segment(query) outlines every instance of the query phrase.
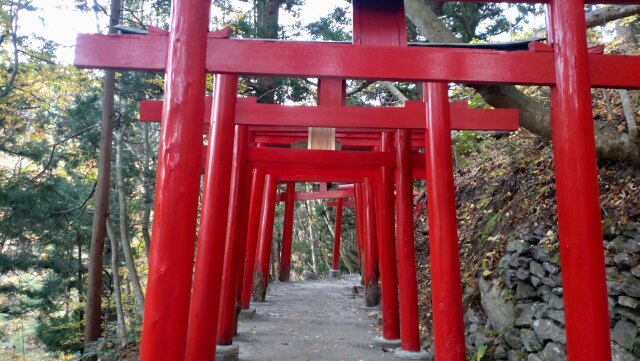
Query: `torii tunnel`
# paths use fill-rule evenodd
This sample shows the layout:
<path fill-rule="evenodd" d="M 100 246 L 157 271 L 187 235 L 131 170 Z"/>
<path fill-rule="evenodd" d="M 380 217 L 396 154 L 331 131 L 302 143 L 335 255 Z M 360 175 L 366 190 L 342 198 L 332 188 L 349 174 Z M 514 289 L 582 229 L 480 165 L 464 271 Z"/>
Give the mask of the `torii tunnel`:
<path fill-rule="evenodd" d="M 427 187 L 435 359 L 439 361 L 466 360 L 451 143 L 451 129 L 517 129 L 515 110 L 470 110 L 458 103 L 449 104 L 447 83 L 544 85 L 551 87 L 551 115 L 568 360 L 611 360 L 611 353 L 594 134 L 591 113 L 590 87 L 640 88 L 640 57 L 601 54 L 587 49 L 583 0 L 526 0 L 522 3 L 547 3 L 547 44 L 531 43 L 527 49 L 512 50 L 417 46 L 407 44 L 403 0 L 353 0 L 353 44 L 231 39 L 227 30 L 208 32 L 210 0 L 173 0 L 170 32 L 151 29 L 149 35 L 79 35 L 75 60 L 77 67 L 166 72 L 165 100 L 148 120 L 161 120 L 161 127 L 152 240 L 140 360 L 215 360 L 216 346 L 232 344 L 236 301 L 247 307 L 255 272 L 267 283 L 277 182 L 287 182 L 285 218 L 291 219 L 292 182 L 341 182 L 355 185 L 342 191 L 354 199 L 357 237 L 363 265 L 362 274 L 368 292 L 379 292 L 378 280 L 382 286 L 383 339 L 401 339 L 401 350 L 420 356 L 413 244 L 412 179 L 425 177 Z M 250 99 L 238 99 L 238 76 L 319 78 L 318 106 L 294 107 L 258 104 Z M 395 108 L 345 106 L 345 79 L 389 80 L 424 83 L 424 100 Z M 292 149 L 288 145 L 307 138 L 310 128 L 327 128 L 343 146 L 342 150 Z M 205 98 L 206 73 L 215 73 L 214 96 L 209 104 Z M 205 175 L 199 227 L 196 231 L 202 165 Z M 597 3 L 639 4 L 640 0 L 593 0 Z M 210 125 L 205 157 L 202 142 L 205 124 Z M 289 274 L 284 261 L 280 277 L 285 281 Z M 283 247 L 282 258 L 290 257 L 290 248 Z M 194 272 L 195 234 L 198 238 Z"/>

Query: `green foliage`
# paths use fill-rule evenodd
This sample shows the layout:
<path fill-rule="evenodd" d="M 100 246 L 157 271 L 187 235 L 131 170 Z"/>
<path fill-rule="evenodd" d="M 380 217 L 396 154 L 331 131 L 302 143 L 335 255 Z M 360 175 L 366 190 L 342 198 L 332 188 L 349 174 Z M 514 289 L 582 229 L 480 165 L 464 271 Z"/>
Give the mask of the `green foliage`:
<path fill-rule="evenodd" d="M 476 153 L 480 150 L 482 146 L 482 142 L 487 138 L 480 133 L 473 131 L 461 131 L 456 133 L 456 134 L 453 138 L 453 151 L 457 166 L 462 166 L 466 165 L 466 156 L 472 153 Z"/>
<path fill-rule="evenodd" d="M 341 41 L 346 42 L 351 41 L 352 36 L 349 28 L 351 24 L 351 20 L 348 16 L 347 9 L 345 8 L 338 7 L 329 15 L 307 25 L 305 28 L 314 40 L 333 41 Z"/>
<path fill-rule="evenodd" d="M 36 335 L 49 351 L 67 354 L 82 350 L 82 315 L 84 304 L 86 263 L 91 232 L 93 189 L 96 181 L 97 147 L 100 136 L 99 127 L 101 116 L 101 74 L 56 64 L 54 56 L 55 45 L 45 39 L 35 38 L 23 52 L 28 56 L 20 57 L 19 69 L 12 90 L 0 101 L 0 313 L 10 322 L 35 314 Z M 155 170 L 152 158 L 146 184 L 141 184 L 140 176 L 144 160 L 142 129 L 137 113 L 139 99 L 162 98 L 163 75 L 129 72 L 118 74 L 115 127 L 126 129 L 124 169 L 131 222 L 127 225 L 134 237 L 140 238 L 140 217 L 142 213 L 142 187 L 153 186 Z M 150 153 L 155 154 L 158 125 L 151 125 Z M 139 318 L 131 316 L 130 333 L 139 334 Z M 105 295 L 109 295 L 111 279 L 107 270 L 103 282 Z M 125 297 L 125 309 L 132 316 L 131 297 Z M 0 80 L 10 72 L 10 66 L 0 67 Z M 135 257 L 144 257 L 144 249 L 134 247 Z M 112 222 L 118 222 L 117 212 L 112 210 Z M 6 56 L 0 52 L 0 61 L 11 60 Z M 140 13 L 135 6 L 128 15 Z M 84 2 L 77 2 L 78 8 L 85 8 Z M 105 319 L 113 323 L 114 316 Z M 114 332 L 107 325 L 106 332 Z"/>
<path fill-rule="evenodd" d="M 485 344 L 481 344 L 478 348 L 478 349 L 474 356 L 475 361 L 481 361 L 483 358 L 488 348 L 489 347 Z"/>
<path fill-rule="evenodd" d="M 481 234 L 481 238 L 484 242 L 485 241 L 489 238 L 492 233 L 499 219 L 501 218 L 502 214 L 501 212 L 496 212 L 496 213 L 492 215 L 488 222 L 486 224 L 484 229 Z"/>
<path fill-rule="evenodd" d="M 470 42 L 475 39 L 477 40 L 486 41 L 491 37 L 512 30 L 517 30 L 521 29 L 521 23 L 526 22 L 527 16 L 536 11 L 535 5 L 525 5 L 521 4 L 511 5 L 507 7 L 516 7 L 519 13 L 513 21 L 507 18 L 504 5 L 495 3 L 446 2 L 442 9 L 445 16 L 445 24 L 464 42 Z"/>
<path fill-rule="evenodd" d="M 56 352 L 60 352 L 73 353 L 82 352 L 83 346 L 83 342 L 81 337 L 83 324 L 82 319 L 82 310 L 76 309 L 71 314 L 62 316 L 51 316 L 41 321 L 38 325 L 36 331 L 37 336 L 44 344 L 49 351 Z"/>

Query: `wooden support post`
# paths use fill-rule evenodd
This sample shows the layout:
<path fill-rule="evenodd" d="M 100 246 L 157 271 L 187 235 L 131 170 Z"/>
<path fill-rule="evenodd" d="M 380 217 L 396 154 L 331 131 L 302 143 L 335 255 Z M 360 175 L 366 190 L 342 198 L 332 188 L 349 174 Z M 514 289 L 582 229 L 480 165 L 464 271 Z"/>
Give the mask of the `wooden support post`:
<path fill-rule="evenodd" d="M 396 258 L 395 239 L 394 175 L 393 168 L 389 166 L 381 166 L 377 190 L 376 208 L 378 212 L 378 249 L 382 296 L 383 338 L 387 340 L 396 340 L 400 338 L 398 294 L 397 262 Z M 380 152 L 392 153 L 393 132 L 382 132 Z"/>
<path fill-rule="evenodd" d="M 245 178 L 244 169 L 245 165 L 248 130 L 248 126 L 237 125 L 235 131 L 235 138 L 233 154 L 232 176 L 230 189 L 229 212 L 227 224 L 222 275 L 221 293 L 219 311 L 217 345 L 228 345 L 232 343 L 235 329 L 236 309 L 236 296 L 238 272 L 237 265 L 241 263 L 241 250 L 245 245 L 246 238 L 242 239 L 239 236 L 240 230 L 238 226 L 242 221 L 242 214 L 247 212 L 242 207 L 242 195 L 247 191 L 242 189 Z"/>
<path fill-rule="evenodd" d="M 584 12 L 584 2 L 580 0 L 552 0 L 549 6 L 551 31 L 554 52 L 556 84 L 551 89 L 551 119 L 559 229 L 560 252 L 566 321 L 567 353 L 569 360 L 611 360 L 608 307 L 598 180 L 591 101 L 589 67 Z"/>
<path fill-rule="evenodd" d="M 256 261 L 253 291 L 253 301 L 264 302 L 269 281 L 272 245 L 273 241 L 273 228 L 275 213 L 275 200 L 277 193 L 277 179 L 274 175 L 268 174 L 265 181 L 265 187 L 262 206 L 262 212 L 258 237 L 258 253 Z"/>
<path fill-rule="evenodd" d="M 455 196 L 448 96 L 447 83 L 426 83 L 424 93 L 426 98 L 427 126 L 425 137 L 428 209 L 428 219 L 430 234 L 430 253 L 432 288 L 432 299 L 435 357 L 440 361 L 466 361 L 463 317 L 462 296 L 457 229 Z"/>
<path fill-rule="evenodd" d="M 364 248 L 366 243 L 365 220 L 364 198 L 363 189 L 363 184 L 360 182 L 355 184 L 355 201 L 356 223 L 356 235 L 358 247 L 358 263 L 363 285 L 367 277 L 364 256 L 365 258 Z"/>
<path fill-rule="evenodd" d="M 296 195 L 295 190 L 295 182 L 288 182 L 286 185 L 284 218 L 283 227 L 282 246 L 280 260 L 279 282 L 288 282 L 290 279 L 291 259 L 292 253 L 293 226 L 295 207 L 295 199 Z"/>
<path fill-rule="evenodd" d="M 398 130 L 396 134 L 397 162 L 397 230 L 396 245 L 400 298 L 401 349 L 405 351 L 417 352 L 421 350 L 420 343 L 417 285 L 414 249 L 413 196 L 413 186 L 411 152 L 411 130 Z"/>
<path fill-rule="evenodd" d="M 366 306 L 371 307 L 375 306 L 380 303 L 379 275 L 378 258 L 376 220 L 374 185 L 374 179 L 366 177 L 363 192 L 365 197 L 363 204 L 365 211 L 365 244 L 364 249 L 366 273 L 365 284 L 365 302 Z"/>
<path fill-rule="evenodd" d="M 337 201 L 336 212 L 336 220 L 334 232 L 334 245 L 333 250 L 332 271 L 336 271 L 339 272 L 340 268 L 340 257 L 341 237 L 342 227 L 343 205 L 344 199 L 340 197 Z"/>
<path fill-rule="evenodd" d="M 245 266 L 249 251 L 248 239 L 249 219 L 251 199 L 251 193 L 253 181 L 253 170 L 245 164 L 244 177 L 241 195 L 240 219 L 237 223 L 237 229 L 236 233 L 237 237 L 236 241 L 241 243 L 240 248 L 239 260 L 235 266 L 238 273 L 236 280 L 236 316 L 234 330 L 234 335 L 237 335 L 238 317 L 242 308 L 242 299 L 244 282 Z M 253 258 L 255 260 L 255 245 L 254 243 Z"/>
<path fill-rule="evenodd" d="M 248 309 L 250 305 L 251 297 L 253 286 L 259 232 L 262 206 L 262 201 L 264 193 L 265 179 L 265 175 L 263 169 L 253 169 L 251 189 L 247 238 L 247 249 L 245 258 L 243 276 L 242 299 L 241 298 L 242 309 Z"/>
<path fill-rule="evenodd" d="M 182 360 L 185 353 L 193 263 L 193 258 L 201 168 L 203 126 L 206 77 L 205 69 L 207 30 L 209 19 L 210 1 L 192 0 L 188 1 L 173 1 L 166 72 L 165 93 L 169 95 L 164 104 L 157 169 L 156 190 L 146 300 L 142 333 L 140 360 L 145 361 Z M 171 285 L 172 291 L 167 294 L 166 285 Z"/>
<path fill-rule="evenodd" d="M 202 208 L 190 311 L 185 361 L 193 361 L 214 358 L 216 337 L 221 285 L 229 209 L 229 200 L 233 155 L 234 123 L 237 95 L 238 76 L 232 75 L 216 75 L 214 88 L 215 96 L 212 115 L 212 124 L 209 135 L 210 143 L 205 170 Z"/>

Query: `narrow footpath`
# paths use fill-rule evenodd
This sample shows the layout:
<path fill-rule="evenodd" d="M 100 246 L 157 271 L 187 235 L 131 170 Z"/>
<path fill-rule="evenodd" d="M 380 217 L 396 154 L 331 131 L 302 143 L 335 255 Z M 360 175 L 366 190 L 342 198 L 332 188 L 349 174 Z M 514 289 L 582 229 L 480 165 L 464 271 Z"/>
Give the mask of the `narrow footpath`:
<path fill-rule="evenodd" d="M 334 361 L 372 361 L 397 359 L 392 352 L 387 352 L 373 343 L 374 338 L 382 334 L 371 309 L 365 308 L 362 292 L 357 295 L 353 295 L 353 287 L 360 284 L 360 276 L 346 276 L 339 279 L 327 279 L 286 283 L 274 283 L 269 286 L 266 303 L 252 303 L 257 312 L 254 319 L 239 321 L 238 335 L 233 341 L 240 346 L 240 361 L 315 361 L 319 360 Z"/>

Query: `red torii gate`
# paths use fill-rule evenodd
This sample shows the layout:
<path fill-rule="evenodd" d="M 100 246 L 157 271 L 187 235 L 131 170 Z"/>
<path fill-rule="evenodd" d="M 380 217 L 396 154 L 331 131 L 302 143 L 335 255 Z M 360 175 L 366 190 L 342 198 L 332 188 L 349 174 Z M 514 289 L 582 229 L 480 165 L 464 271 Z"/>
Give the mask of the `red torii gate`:
<path fill-rule="evenodd" d="M 255 142 L 259 144 L 269 144 L 290 145 L 307 139 L 307 134 L 301 132 L 302 128 L 299 124 L 318 125 L 322 120 L 320 109 L 338 117 L 349 116 L 333 123 L 338 127 L 336 137 L 348 145 L 359 147 L 380 147 L 380 130 L 373 128 L 366 129 L 370 133 L 361 133 L 363 128 L 355 129 L 348 128 L 369 121 L 365 126 L 374 127 L 386 120 L 392 120 L 401 125 L 413 128 L 420 128 L 424 126 L 420 121 L 424 116 L 424 107 L 417 106 L 423 102 L 408 101 L 404 107 L 371 108 L 323 105 L 319 107 L 301 106 L 285 106 L 274 104 L 257 104 L 254 97 L 239 98 L 236 110 L 236 124 L 249 125 Z M 469 109 L 466 102 L 451 102 L 452 128 L 458 130 L 517 130 L 517 109 Z M 284 222 L 283 254 L 281 258 L 281 271 L 278 278 L 282 281 L 288 280 L 289 274 L 292 219 L 293 213 L 287 213 Z M 253 148 L 254 155 L 251 160 L 275 160 L 280 163 L 287 159 L 304 159 L 307 164 L 309 157 L 279 149 L 270 150 L 263 148 Z M 162 101 L 150 100 L 140 102 L 140 120 L 145 121 L 157 122 L 161 120 Z M 354 192 L 352 187 L 350 192 L 341 190 L 306 194 L 296 193 L 296 200 L 352 197 Z M 342 153 L 332 161 L 326 163 L 337 163 L 338 158 L 344 166 L 354 169 L 363 165 L 362 159 L 365 155 L 361 152 L 355 153 Z M 424 178 L 424 154 L 413 153 L 414 178 Z M 423 147 L 424 139 L 412 133 L 412 147 Z M 209 107 L 205 107 L 205 117 L 210 114 L 211 98 L 207 96 L 206 101 Z M 248 275 L 245 281 L 245 291 L 251 288 L 251 280 Z M 324 152 L 315 150 L 315 154 L 327 159 L 329 156 Z M 248 307 L 249 295 L 247 291 L 243 304 Z M 288 117 L 296 121 L 288 121 L 296 126 L 286 127 Z M 280 194 L 277 200 L 281 201 L 285 194 Z M 336 238 L 335 243 L 339 248 L 339 238 Z M 268 269 L 267 265 L 262 265 L 262 270 Z M 345 154 L 353 155 L 345 159 Z M 304 166 L 296 163 L 297 168 Z M 335 262 L 334 271 L 339 263 Z M 353 139 L 359 140 L 354 144 Z"/>
<path fill-rule="evenodd" d="M 211 356 L 211 325 L 215 325 L 216 310 L 210 310 L 221 263 L 216 255 L 215 239 L 225 239 L 228 201 L 221 197 L 215 204 L 204 202 L 193 294 L 189 303 L 199 172 L 201 153 L 199 142 L 203 128 L 205 70 L 223 75 L 216 77 L 214 118 L 207 172 L 204 195 L 224 194 L 229 190 L 231 156 L 237 75 L 328 77 L 417 81 L 527 84 L 550 85 L 552 89 L 552 122 L 567 333 L 568 359 L 610 360 L 606 290 L 593 133 L 591 122 L 590 86 L 637 88 L 640 84 L 639 57 L 587 53 L 583 6 L 580 0 L 550 0 L 548 30 L 553 51 L 504 52 L 491 50 L 410 47 L 382 45 L 357 45 L 235 40 L 207 37 L 208 1 L 175 0 L 169 35 L 131 36 L 79 36 L 76 63 L 81 66 L 162 71 L 166 69 L 166 101 L 163 116 L 150 268 L 141 355 L 141 360 L 197 360 Z M 459 284 L 449 283 L 459 277 L 454 200 L 453 196 L 449 114 L 445 83 L 429 83 L 426 87 L 426 129 L 428 195 L 433 283 L 435 356 L 440 360 L 461 360 L 465 359 Z M 390 8 L 375 1 L 354 1 L 354 5 L 375 21 L 378 14 L 403 14 L 400 1 Z M 613 0 L 617 3 L 636 4 L 635 0 Z M 171 247 L 178 239 L 185 247 Z M 406 136 L 407 131 L 398 131 L 399 137 Z M 371 12 L 377 6 L 385 12 Z M 373 33 L 383 39 L 386 33 Z M 400 206 L 399 213 L 409 208 Z"/>
<path fill-rule="evenodd" d="M 339 255 L 341 243 L 341 235 L 343 208 L 346 199 L 355 197 L 355 191 L 352 183 L 349 187 L 340 186 L 335 190 L 327 190 L 327 183 L 322 182 L 320 191 L 315 192 L 299 193 L 293 188 L 294 182 L 287 182 L 287 192 L 278 194 L 276 200 L 285 202 L 285 212 L 283 225 L 282 248 L 280 260 L 280 272 L 278 277 L 280 281 L 288 281 L 291 262 L 291 247 L 292 235 L 292 228 L 287 227 L 289 223 L 293 226 L 293 202 L 297 200 L 314 200 L 337 199 L 332 206 L 330 202 L 326 202 L 327 207 L 336 206 L 336 217 L 334 229 L 334 238 L 332 263 L 329 275 L 333 278 L 339 277 L 340 273 L 339 268 Z M 351 201 L 351 206 L 355 205 L 355 201 Z M 292 208 L 291 212 L 287 213 L 288 208 Z M 293 191 L 294 196 L 290 196 Z"/>
<path fill-rule="evenodd" d="M 257 104 L 254 97 L 238 99 L 236 114 L 236 124 L 250 125 L 257 143 L 264 144 L 280 144 L 289 145 L 307 139 L 306 126 L 320 125 L 327 116 L 331 119 L 339 119 L 332 124 L 339 127 L 335 139 L 347 146 L 358 147 L 379 145 L 380 139 L 379 133 L 361 133 L 363 128 L 349 129 L 366 122 L 366 127 L 375 127 L 392 121 L 399 125 L 417 129 L 424 127 L 424 107 L 420 101 L 407 101 L 404 107 L 370 108 L 335 106 L 312 107 L 308 106 L 285 106 L 273 104 Z M 514 130 L 517 125 L 517 109 L 469 109 L 466 102 L 459 101 L 451 103 L 452 128 L 458 130 L 478 130 L 478 120 L 483 119 L 482 130 Z M 162 101 L 148 100 L 140 102 L 140 120 L 145 121 L 160 122 L 162 110 Z M 425 139 L 412 133 L 412 147 L 422 147 Z M 205 119 L 210 117 L 212 97 L 206 97 Z M 414 169 L 424 165 L 424 154 L 414 161 Z M 316 195 L 306 197 L 296 193 L 296 200 L 315 199 Z M 338 194 L 326 193 L 323 198 L 342 197 Z M 280 281 L 288 279 L 287 272 L 281 272 Z M 419 170 L 413 177 L 424 178 L 423 173 Z M 283 257 L 281 264 L 288 268 L 287 260 Z M 289 235 L 284 241 L 285 248 L 289 246 Z M 289 217 L 285 217 L 285 230 L 289 222 Z M 286 128 L 287 122 L 293 125 Z M 282 193 L 277 200 L 282 200 Z"/>
<path fill-rule="evenodd" d="M 396 166 L 390 151 L 390 132 L 382 133 L 381 148 L 387 148 L 385 153 L 368 153 L 349 151 L 343 151 L 339 153 L 313 150 L 296 150 L 260 148 L 250 148 L 247 161 L 261 164 L 259 166 L 267 170 L 279 167 L 285 164 L 290 168 L 299 169 L 314 164 L 312 175 L 311 181 L 321 173 L 328 173 L 331 178 L 336 176 L 335 170 L 328 171 L 322 168 L 329 166 L 349 169 L 349 173 L 353 176 L 354 170 L 374 166 L 374 168 Z M 393 245 L 393 235 L 378 233 L 376 237 L 369 230 L 368 239 L 380 238 L 380 242 L 373 242 L 369 252 L 364 252 L 368 257 L 368 266 L 363 274 L 365 280 L 369 280 L 367 286 L 367 293 L 378 294 L 377 264 L 384 265 L 382 273 L 388 275 L 381 278 L 387 281 L 386 291 L 388 302 L 383 302 L 383 314 L 386 314 L 383 331 L 383 341 L 399 338 L 397 295 L 391 285 L 396 285 L 395 274 L 388 273 L 395 268 L 395 255 L 382 246 Z M 459 122 L 451 122 L 461 129 L 472 129 L 476 128 L 500 130 L 517 130 L 517 111 L 509 109 L 500 110 L 466 109 L 466 103 L 458 102 L 456 110 L 451 113 Z M 269 280 L 268 274 L 271 251 L 271 229 L 273 225 L 273 201 L 265 198 L 262 208 L 262 219 L 260 223 L 259 240 L 257 249 L 258 255 L 255 268 L 260 270 L 259 276 L 265 287 Z M 253 261 L 256 250 L 254 236 L 250 236 L 252 241 L 249 245 L 244 272 L 244 283 L 241 302 L 244 309 L 248 308 L 253 278 Z M 285 231 L 281 261 L 280 280 L 287 280 L 290 261 L 292 213 L 284 219 Z M 220 328 L 218 340 L 223 344 L 231 343 L 231 305 L 233 295 L 226 296 L 223 292 L 223 306 L 220 313 L 220 323 L 228 325 L 226 329 Z M 381 200 L 381 191 L 376 192 L 377 204 L 391 206 L 384 213 L 380 206 L 376 207 L 377 217 L 383 227 L 377 232 L 392 232 L 394 201 Z M 250 104 L 257 109 L 287 109 L 286 114 L 296 119 L 309 112 L 312 107 L 285 107 L 278 105 L 258 105 L 251 99 L 244 99 L 238 104 Z M 141 118 L 146 121 L 157 121 L 160 117 L 159 101 L 147 101 L 141 103 Z M 419 350 L 419 337 L 416 330 L 414 337 L 407 330 L 402 338 L 410 341 L 403 342 L 403 350 Z M 235 262 L 233 255 L 238 252 L 227 233 L 227 245 L 225 257 L 225 265 Z M 412 277 L 413 281 L 404 280 L 415 287 L 414 261 L 402 264 L 407 268 L 406 277 Z M 413 169 L 418 168 L 425 164 L 424 154 L 413 153 Z M 413 325 L 417 324 L 417 310 L 409 304 L 401 309 L 414 316 L 408 318 L 416 321 Z M 349 112 L 357 117 L 361 117 L 358 111 L 363 109 L 363 113 L 376 116 L 375 108 L 373 112 L 368 108 L 354 108 Z M 391 191 L 391 199 L 393 199 L 393 177 L 387 176 L 387 186 L 381 184 L 379 188 Z M 376 243 L 380 248 L 379 253 L 385 255 L 384 262 L 378 263 L 375 254 Z M 477 123 L 480 116 L 485 116 L 489 119 L 480 127 L 473 125 L 475 115 Z M 233 274 L 229 271 L 224 274 L 224 282 L 232 282 Z M 262 123 L 262 127 L 268 127 L 278 123 L 278 119 L 274 118 L 268 123 Z M 384 114 L 390 114 L 390 109 L 403 111 L 402 108 L 382 108 Z M 353 130 L 341 130 L 340 134 L 349 135 Z M 325 191 L 324 196 L 328 197 L 345 194 L 332 194 Z M 258 300 L 264 300 L 264 293 L 256 296 Z M 247 121 L 239 120 L 236 112 L 236 123 L 242 123 Z M 351 125 L 347 119 L 346 123 L 337 123 L 342 126 Z M 270 193 L 275 192 L 271 186 L 266 186 Z M 414 292 L 406 297 L 417 298 Z M 318 194 L 302 198 L 317 198 Z M 413 261 L 413 246 L 410 246 L 411 256 Z M 333 106 L 333 110 L 341 111 L 340 107 Z M 229 292 L 230 287 L 223 287 L 223 291 Z M 339 237 L 334 242 L 339 248 Z M 333 258 L 337 260 L 337 247 Z M 381 215 L 391 215 L 391 220 Z M 409 244 L 414 244 L 412 235 Z M 268 137 L 262 141 L 271 142 Z M 416 127 L 420 124 L 414 121 Z M 392 242 L 382 242 L 386 239 Z M 325 88 L 325 95 L 329 93 Z M 284 132 L 279 125 L 280 132 Z M 412 325 L 407 321 L 405 325 Z M 255 110 L 255 114 L 261 113 Z M 425 177 L 418 174 L 417 177 Z"/>
<path fill-rule="evenodd" d="M 263 167 L 270 172 L 280 172 L 293 171 L 297 180 L 313 181 L 323 173 L 332 178 L 336 178 L 336 169 L 327 169 L 327 165 L 335 165 L 340 159 L 333 159 L 324 151 L 293 150 L 289 153 L 298 154 L 298 158 L 292 157 L 276 156 L 268 153 L 263 157 L 256 157 L 254 167 L 258 168 Z M 257 260 L 257 266 L 261 271 L 260 275 L 265 285 L 268 281 L 268 272 L 271 249 L 271 230 L 273 222 L 273 211 L 275 191 L 275 181 L 268 176 L 266 190 L 267 194 L 264 196 L 262 205 L 263 209 Z M 348 169 L 349 178 L 368 176 L 375 176 L 375 168 L 383 164 L 388 164 L 391 159 L 383 154 L 370 154 L 359 152 L 339 152 L 343 155 L 352 154 L 346 161 L 341 156 L 342 162 L 338 168 Z M 383 308 L 385 312 L 390 313 L 390 317 L 385 317 L 383 333 L 387 339 L 395 339 L 399 337 L 398 320 L 398 310 L 397 303 L 387 302 Z M 253 258 L 251 252 L 254 247 L 250 245 L 245 265 L 245 283 L 243 295 L 243 306 L 248 306 L 246 300 L 250 290 L 250 284 L 248 277 L 253 274 L 249 272 L 251 263 Z M 312 173 L 305 175 L 300 174 L 300 166 L 284 168 L 280 171 L 276 171 L 278 163 L 299 163 L 304 162 L 308 168 L 310 163 L 316 168 L 308 169 Z M 374 284 L 377 289 L 377 272 L 375 266 L 379 263 L 372 257 L 367 263 L 370 269 L 365 271 L 365 280 L 373 275 Z M 369 233 L 369 241 L 368 252 L 364 253 L 374 257 L 376 245 L 375 238 Z M 416 329 L 414 340 L 415 347 L 419 350 L 419 340 L 416 321 L 413 325 Z M 386 258 L 387 265 L 394 264 L 393 260 Z M 285 151 L 282 149 L 271 149 L 271 151 Z M 254 148 L 254 150 L 263 151 L 267 149 Z M 288 176 L 279 173 L 280 178 Z M 393 289 L 387 287 L 388 294 Z M 359 167 L 364 173 L 358 172 Z M 416 309 L 412 311 L 417 316 Z M 379 248 L 383 243 L 378 243 Z M 320 157 L 323 153 L 326 157 Z M 413 282 L 415 285 L 415 274 Z M 372 220 L 369 225 L 373 225 Z"/>
<path fill-rule="evenodd" d="M 334 194 L 327 194 L 323 199 L 336 199 L 325 203 L 326 207 L 336 207 L 336 218 L 334 230 L 334 240 L 333 249 L 332 268 L 330 271 L 330 276 L 335 278 L 340 275 L 339 262 L 341 243 L 342 217 L 344 207 L 356 207 L 356 200 L 347 200 L 355 196 L 355 184 L 349 185 L 349 186 L 353 187 L 354 192 L 354 196 L 334 197 L 330 197 Z M 358 257 L 360 253 L 359 243 L 358 246 Z M 360 266 L 359 257 L 358 259 L 358 263 Z M 414 197 L 418 194 L 414 193 Z"/>

